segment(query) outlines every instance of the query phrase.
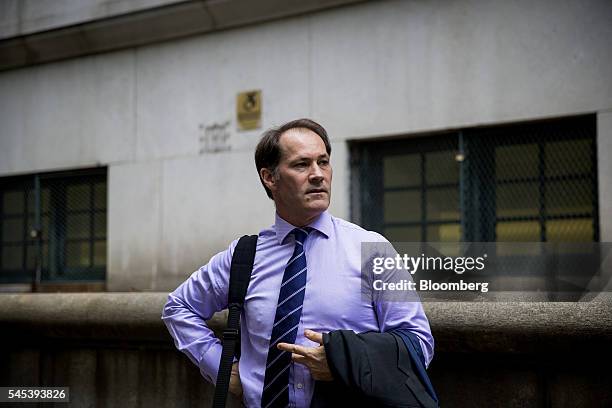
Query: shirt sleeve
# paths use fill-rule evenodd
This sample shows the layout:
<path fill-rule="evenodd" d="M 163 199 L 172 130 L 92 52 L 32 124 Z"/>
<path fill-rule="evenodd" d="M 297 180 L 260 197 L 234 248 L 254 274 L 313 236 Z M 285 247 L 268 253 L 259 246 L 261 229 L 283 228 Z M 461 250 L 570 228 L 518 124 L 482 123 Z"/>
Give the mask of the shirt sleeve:
<path fill-rule="evenodd" d="M 434 345 L 434 341 L 426 315 L 420 302 L 392 302 L 382 301 L 377 304 L 377 311 L 380 329 L 381 332 L 387 332 L 396 329 L 406 329 L 417 335 L 419 340 L 424 357 L 426 368 L 433 358 Z"/>
<path fill-rule="evenodd" d="M 373 298 L 379 326 L 380 332 L 386 332 L 398 329 L 406 329 L 413 333 L 418 337 L 424 357 L 426 367 L 429 366 L 434 354 L 434 342 L 429 323 L 419 298 L 416 292 L 401 292 L 408 295 L 404 295 L 394 296 L 399 292 L 393 293 L 386 292 L 383 296 Z M 397 253 L 391 244 L 383 237 L 379 235 L 379 244 L 382 249 L 378 255 L 383 258 L 388 257 L 394 258 Z M 402 273 L 396 276 L 400 271 L 396 270 L 392 270 L 384 275 L 389 281 L 398 281 L 402 278 L 412 281 L 409 273 Z"/>
<path fill-rule="evenodd" d="M 228 288 L 232 254 L 238 241 L 234 241 L 227 250 L 213 256 L 208 264 L 201 267 L 168 296 L 168 300 L 163 309 L 162 318 L 170 334 L 173 338 L 177 349 L 186 354 L 192 362 L 198 366 L 203 377 L 212 383 L 216 382 L 217 374 L 222 348 L 222 344 L 207 325 L 206 320 L 210 319 L 214 313 L 227 308 Z"/>

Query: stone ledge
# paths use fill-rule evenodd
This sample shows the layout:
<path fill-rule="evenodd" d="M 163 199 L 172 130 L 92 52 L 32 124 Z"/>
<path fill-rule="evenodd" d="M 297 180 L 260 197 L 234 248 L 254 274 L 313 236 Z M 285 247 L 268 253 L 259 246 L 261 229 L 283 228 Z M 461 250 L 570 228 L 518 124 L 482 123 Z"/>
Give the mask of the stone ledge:
<path fill-rule="evenodd" d="M 607 293 L 590 302 L 571 302 L 463 303 L 428 303 L 424 305 L 436 340 L 436 351 L 455 353 L 534 353 L 550 355 L 567 352 L 579 347 L 585 352 L 599 355 L 612 353 L 609 346 L 612 341 L 612 296 Z M 35 339 L 40 342 L 44 339 L 63 341 L 119 341 L 150 341 L 171 345 L 170 338 L 160 317 L 167 293 L 64 293 L 60 294 L 0 294 L 0 326 L 5 339 Z M 222 329 L 225 319 L 225 311 L 215 315 L 209 323 L 217 333 Z"/>

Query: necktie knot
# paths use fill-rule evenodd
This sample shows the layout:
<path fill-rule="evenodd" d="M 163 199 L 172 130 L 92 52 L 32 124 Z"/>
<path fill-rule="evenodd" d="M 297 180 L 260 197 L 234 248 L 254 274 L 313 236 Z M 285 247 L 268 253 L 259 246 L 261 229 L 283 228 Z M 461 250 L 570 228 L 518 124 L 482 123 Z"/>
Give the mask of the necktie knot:
<path fill-rule="evenodd" d="M 302 228 L 296 228 L 291 232 L 294 236 L 296 241 L 303 245 L 305 241 L 312 229 L 309 227 L 304 227 Z"/>

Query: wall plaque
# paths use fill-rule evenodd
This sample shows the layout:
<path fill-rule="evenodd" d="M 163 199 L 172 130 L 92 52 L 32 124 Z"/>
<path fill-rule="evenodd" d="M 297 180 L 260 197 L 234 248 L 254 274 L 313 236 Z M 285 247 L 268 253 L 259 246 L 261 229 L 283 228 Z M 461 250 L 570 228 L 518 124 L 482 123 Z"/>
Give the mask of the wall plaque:
<path fill-rule="evenodd" d="M 262 97 L 261 94 L 261 90 L 252 90 L 237 94 L 237 104 L 236 106 L 238 126 L 240 130 L 249 130 L 261 128 Z"/>

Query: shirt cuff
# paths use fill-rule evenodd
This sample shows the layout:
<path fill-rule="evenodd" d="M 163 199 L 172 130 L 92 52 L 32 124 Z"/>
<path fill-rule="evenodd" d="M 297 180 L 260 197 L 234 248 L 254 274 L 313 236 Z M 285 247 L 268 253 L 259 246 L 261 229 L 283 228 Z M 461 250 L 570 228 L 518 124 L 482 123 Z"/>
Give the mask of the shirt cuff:
<path fill-rule="evenodd" d="M 427 349 L 425 346 L 425 344 L 422 339 L 418 336 L 416 336 L 419 341 L 419 345 L 420 345 L 424 361 L 425 368 L 427 369 L 430 363 L 432 358 L 431 357 L 427 351 Z"/>
<path fill-rule="evenodd" d="M 217 377 L 222 350 L 222 344 L 218 342 L 214 344 L 201 356 L 199 364 L 200 372 L 202 376 L 213 384 L 216 384 Z"/>

